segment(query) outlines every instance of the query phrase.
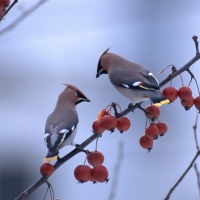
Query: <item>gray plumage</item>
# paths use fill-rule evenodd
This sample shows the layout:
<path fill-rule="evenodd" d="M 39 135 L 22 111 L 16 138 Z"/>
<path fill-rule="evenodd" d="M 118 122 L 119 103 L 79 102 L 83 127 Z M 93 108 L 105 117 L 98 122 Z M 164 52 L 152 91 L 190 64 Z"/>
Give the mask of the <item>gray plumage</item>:
<path fill-rule="evenodd" d="M 158 106 L 162 104 L 169 103 L 169 102 L 161 93 L 159 89 L 159 84 L 157 80 L 153 75 L 153 74 L 146 69 L 142 66 L 136 63 L 129 61 L 118 55 L 108 52 L 108 48 L 101 56 L 98 63 L 97 69 L 97 73 L 96 78 L 103 74 L 108 74 L 109 79 L 113 86 L 123 95 L 130 99 L 133 103 L 133 104 L 142 102 L 150 98 L 153 103 Z"/>
<path fill-rule="evenodd" d="M 59 95 L 58 100 L 56 106 L 54 110 L 48 117 L 46 122 L 44 139 L 48 149 L 48 152 L 46 157 L 44 160 L 48 162 L 52 160 L 56 159 L 60 149 L 64 146 L 67 145 L 74 145 L 74 138 L 76 134 L 77 130 L 77 125 L 79 121 L 77 112 L 76 107 L 77 104 L 82 102 L 85 101 L 89 102 L 90 100 L 76 87 L 72 85 L 68 84 L 63 84 L 68 87 L 66 87 L 63 92 Z"/>

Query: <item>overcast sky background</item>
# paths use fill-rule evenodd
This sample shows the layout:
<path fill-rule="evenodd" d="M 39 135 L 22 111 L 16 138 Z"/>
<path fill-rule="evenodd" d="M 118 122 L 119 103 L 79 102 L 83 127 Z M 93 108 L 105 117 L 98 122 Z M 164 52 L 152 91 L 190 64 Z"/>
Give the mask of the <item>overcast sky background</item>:
<path fill-rule="evenodd" d="M 92 134 L 91 127 L 100 110 L 114 101 L 120 104 L 121 108 L 125 109 L 130 102 L 113 88 L 105 74 L 96 80 L 96 68 L 98 60 L 103 51 L 110 47 L 110 52 L 118 54 L 131 61 L 139 63 L 150 70 L 161 81 L 171 72 L 170 68 L 160 75 L 156 74 L 171 63 L 180 68 L 195 56 L 195 48 L 192 35 L 200 36 L 200 1 L 196 0 L 173 1 L 139 0 L 88 0 L 78 1 L 50 0 L 10 31 L 0 36 L 0 150 L 0 199 L 13 199 L 40 177 L 39 168 L 42 163 L 47 151 L 43 140 L 44 128 L 47 116 L 53 111 L 59 94 L 64 90 L 62 83 L 70 83 L 80 88 L 91 101 L 91 103 L 82 103 L 77 106 L 80 121 L 75 142 L 80 144 Z M 160 120 L 168 124 L 169 129 L 165 136 L 155 141 L 153 150 L 149 153 L 140 147 L 139 140 L 144 133 L 146 119 L 143 113 L 139 110 L 127 115 L 132 123 L 130 130 L 122 134 L 117 131 L 112 134 L 104 132 L 103 137 L 99 139 L 98 150 L 104 153 L 105 159 L 104 165 L 108 168 L 110 180 L 107 184 L 93 184 L 89 182 L 85 184 L 78 184 L 73 175 L 75 167 L 83 163 L 85 158 L 84 152 L 79 154 L 58 169 L 49 180 L 53 186 L 55 195 L 62 200 L 71 199 L 75 200 L 86 199 L 104 200 L 108 199 L 112 185 L 112 181 L 116 175 L 114 169 L 118 154 L 118 146 L 120 141 L 124 143 L 124 158 L 121 162 L 121 167 L 114 200 L 133 200 L 159 200 L 164 199 L 168 192 L 189 165 L 196 152 L 193 130 L 196 116 L 196 111 L 194 107 L 186 112 L 180 104 L 180 100 L 178 98 L 173 104 L 162 106 Z M 172 194 L 170 199 L 175 200 L 199 199 L 199 193 L 197 185 L 197 178 L 193 167 Z M 20 0 L 0 24 L 0 32 L 25 11 L 38 2 L 33 0 Z M 43 199 L 46 188 L 45 184 L 29 197 L 29 200 L 38 200 Z M 190 68 L 199 82 L 200 66 L 199 61 Z M 62 157 L 74 148 L 70 145 L 59 152 Z M 178 76 L 172 83 L 177 89 L 181 86 L 181 81 Z M 190 79 L 188 73 L 183 73 L 184 82 L 186 86 Z M 195 98 L 198 94 L 197 89 L 193 81 L 191 86 Z M 95 150 L 95 141 L 86 148 L 90 150 Z M 196 162 L 200 170 L 200 161 Z"/>

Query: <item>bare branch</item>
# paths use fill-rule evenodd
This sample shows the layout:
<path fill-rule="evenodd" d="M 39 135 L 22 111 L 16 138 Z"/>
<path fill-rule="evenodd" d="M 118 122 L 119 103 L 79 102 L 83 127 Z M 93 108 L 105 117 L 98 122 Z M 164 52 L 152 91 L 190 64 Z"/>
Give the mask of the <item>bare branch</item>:
<path fill-rule="evenodd" d="M 200 176 L 197 166 L 197 164 L 195 162 L 194 167 L 197 177 L 197 183 L 199 190 L 199 194 L 200 192 Z"/>
<path fill-rule="evenodd" d="M 198 43 L 199 45 L 198 38 L 198 37 L 194 35 L 192 38 L 194 41 L 196 49 L 196 54 L 200 53 L 199 52 L 199 50 Z"/>
<path fill-rule="evenodd" d="M 193 165 L 193 164 L 199 155 L 200 153 L 200 151 L 198 151 L 192 160 L 188 167 L 183 174 L 178 180 L 173 187 L 172 187 L 167 195 L 164 200 L 169 200 L 170 198 L 171 193 L 173 192 L 178 185 L 183 179 Z"/>
<path fill-rule="evenodd" d="M 112 180 L 112 185 L 110 194 L 108 200 L 114 200 L 115 198 L 116 193 L 117 189 L 117 184 L 119 180 L 119 174 L 122 163 L 122 161 L 124 157 L 124 144 L 121 140 L 119 143 L 119 153 L 117 159 L 117 160 L 114 171 L 115 176 L 114 177 Z"/>
<path fill-rule="evenodd" d="M 9 7 L 6 11 L 5 11 L 0 19 L 0 22 L 2 20 L 5 15 L 9 12 L 18 1 L 19 0 L 14 0 L 14 1 Z"/>
<path fill-rule="evenodd" d="M 198 143 L 196 129 L 197 131 L 197 123 L 198 119 L 198 115 L 197 113 L 195 125 L 193 126 L 194 134 L 195 141 L 196 145 L 197 151 L 200 151 Z"/>
<path fill-rule="evenodd" d="M 197 158 L 200 154 L 200 152 L 198 144 L 196 130 L 197 128 L 198 114 L 196 118 L 195 125 L 193 127 L 194 131 L 194 135 L 196 144 L 197 152 L 193 159 L 192 160 L 188 167 L 183 174 L 178 180 L 174 186 L 172 187 L 167 195 L 164 200 L 169 200 L 171 194 L 178 185 L 183 179 L 193 165 L 193 164 Z"/>
<path fill-rule="evenodd" d="M 0 31 L 0 35 L 2 35 L 7 32 L 14 28 L 20 23 L 27 17 L 42 5 L 44 5 L 42 4 L 46 2 L 49 0 L 41 0 L 39 1 L 32 7 L 26 11 L 12 23 L 7 27 L 4 29 Z"/>
<path fill-rule="evenodd" d="M 173 73 L 173 77 L 172 78 L 170 74 L 166 79 L 165 79 L 161 82 L 160 82 L 159 86 L 160 88 L 170 81 L 170 80 L 175 78 L 177 76 L 183 72 L 188 70 L 190 67 L 192 65 L 198 60 L 200 59 L 200 53 L 197 53 L 195 57 L 192 59 L 186 64 L 178 70 L 177 71 Z"/>

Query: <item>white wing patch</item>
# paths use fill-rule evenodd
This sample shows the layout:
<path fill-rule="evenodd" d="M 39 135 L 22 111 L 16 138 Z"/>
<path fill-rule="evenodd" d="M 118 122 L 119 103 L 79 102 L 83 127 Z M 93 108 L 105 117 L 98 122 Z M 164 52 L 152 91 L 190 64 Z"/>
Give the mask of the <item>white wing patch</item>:
<path fill-rule="evenodd" d="M 45 145 L 47 146 L 47 138 L 50 134 L 49 133 L 45 133 L 44 138 Z"/>
<path fill-rule="evenodd" d="M 129 86 L 125 84 L 122 84 L 124 87 L 129 88 Z"/>
<path fill-rule="evenodd" d="M 153 72 L 152 74 L 150 71 L 149 76 L 152 76 L 156 81 L 159 86 L 159 83 L 155 76 L 154 77 Z"/>
<path fill-rule="evenodd" d="M 138 86 L 143 82 L 137 81 L 139 82 L 136 82 L 132 84 L 134 87 Z"/>

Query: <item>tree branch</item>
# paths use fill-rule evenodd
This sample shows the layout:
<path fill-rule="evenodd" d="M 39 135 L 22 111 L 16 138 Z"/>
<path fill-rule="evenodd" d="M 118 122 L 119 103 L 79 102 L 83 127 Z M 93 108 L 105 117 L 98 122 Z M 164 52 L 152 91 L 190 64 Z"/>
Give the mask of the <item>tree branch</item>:
<path fill-rule="evenodd" d="M 194 167 L 197 177 L 197 183 L 199 191 L 200 194 L 200 176 L 197 166 L 196 162 L 194 165 Z"/>
<path fill-rule="evenodd" d="M 174 71 L 172 78 L 170 74 L 166 79 L 165 79 L 161 82 L 160 82 L 159 86 L 160 88 L 170 81 L 170 80 L 175 78 L 177 76 L 183 72 L 188 70 L 190 67 L 192 65 L 198 60 L 200 59 L 200 53 L 198 52 L 194 58 L 193 58 L 186 64 L 178 70 L 175 72 Z"/>
<path fill-rule="evenodd" d="M 199 155 L 200 153 L 200 151 L 198 151 L 192 160 L 188 167 L 183 174 L 178 180 L 173 187 L 172 187 L 167 195 L 164 200 L 169 200 L 171 194 L 178 185 L 182 180 L 188 172 L 193 165 L 193 164 Z"/>
<path fill-rule="evenodd" d="M 2 20 L 5 15 L 9 12 L 18 1 L 19 0 L 14 0 L 12 4 L 11 4 L 7 10 L 5 10 L 5 11 L 0 19 L 0 22 Z"/>
<path fill-rule="evenodd" d="M 44 3 L 48 1 L 49 0 L 41 0 L 39 1 L 32 7 L 26 11 L 20 16 L 16 19 L 15 19 L 13 23 L 12 23 L 7 27 L 4 29 L 0 31 L 0 35 L 2 35 L 7 32 L 14 28 L 15 27 L 20 23 L 27 17 L 37 9 Z"/>
<path fill-rule="evenodd" d="M 182 180 L 188 172 L 193 165 L 193 164 L 197 158 L 200 154 L 199 146 L 198 144 L 196 130 L 197 128 L 198 114 L 196 118 L 195 125 L 193 126 L 194 132 L 194 136 L 196 145 L 197 151 L 196 155 L 194 157 L 188 167 L 183 174 L 178 180 L 175 184 L 170 190 L 164 200 L 169 200 L 171 194 L 178 185 Z"/>

